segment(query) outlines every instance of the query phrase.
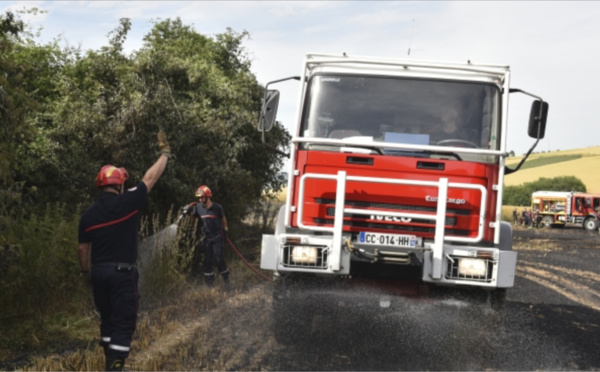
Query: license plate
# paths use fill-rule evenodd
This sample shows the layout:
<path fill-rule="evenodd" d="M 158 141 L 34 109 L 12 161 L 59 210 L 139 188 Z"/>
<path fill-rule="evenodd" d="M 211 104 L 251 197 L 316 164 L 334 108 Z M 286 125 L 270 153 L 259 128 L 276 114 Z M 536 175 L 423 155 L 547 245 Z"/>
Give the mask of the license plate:
<path fill-rule="evenodd" d="M 401 247 L 416 247 L 421 245 L 422 238 L 412 235 L 390 234 L 381 233 L 361 232 L 360 231 L 359 238 L 360 243 L 375 245 L 389 245 Z"/>

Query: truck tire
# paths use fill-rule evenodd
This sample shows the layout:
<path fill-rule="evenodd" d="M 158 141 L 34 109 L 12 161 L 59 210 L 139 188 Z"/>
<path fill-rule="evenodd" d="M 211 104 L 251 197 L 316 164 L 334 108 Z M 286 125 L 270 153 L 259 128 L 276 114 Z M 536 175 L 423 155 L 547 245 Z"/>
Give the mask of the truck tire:
<path fill-rule="evenodd" d="M 546 228 L 551 228 L 554 223 L 554 219 L 550 216 L 544 216 L 541 221 L 542 226 Z"/>
<path fill-rule="evenodd" d="M 598 222 L 596 218 L 587 218 L 584 222 L 584 228 L 589 231 L 593 231 L 597 229 L 598 227 Z"/>

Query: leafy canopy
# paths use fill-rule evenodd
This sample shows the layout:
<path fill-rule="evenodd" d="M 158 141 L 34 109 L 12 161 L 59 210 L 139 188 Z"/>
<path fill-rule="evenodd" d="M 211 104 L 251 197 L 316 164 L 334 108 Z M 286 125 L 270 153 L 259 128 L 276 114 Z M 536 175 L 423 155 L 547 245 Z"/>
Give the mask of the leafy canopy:
<path fill-rule="evenodd" d="M 42 46 L 20 39 L 24 24 L 8 12 L 0 21 L 1 70 L 6 71 L 0 78 L 0 117 L 4 123 L 0 140 L 0 171 L 6 183 L 20 182 L 31 195 L 31 206 L 44 202 L 64 202 L 69 205 L 90 204 L 97 193 L 94 182 L 96 174 L 104 164 L 127 167 L 133 186 L 142 178 L 146 170 L 157 158 L 156 133 L 161 129 L 167 133 L 175 159 L 170 161 L 166 171 L 149 198 L 146 212 L 165 214 L 170 208 L 184 205 L 194 199 L 194 190 L 201 184 L 208 184 L 232 221 L 241 219 L 250 205 L 258 200 L 266 188 L 280 189 L 281 183 L 276 176 L 283 162 L 282 156 L 265 148 L 255 127 L 264 90 L 250 69 L 252 64 L 242 44 L 249 35 L 246 31 L 238 33 L 230 29 L 213 37 L 200 34 L 179 19 L 155 22 L 140 49 L 126 55 L 123 46 L 131 26 L 130 19 L 121 19 L 119 26 L 108 35 L 108 44 L 98 50 L 83 51 L 73 47 L 60 48 L 57 42 Z M 280 124 L 269 139 L 272 146 L 285 150 L 290 137 Z"/>

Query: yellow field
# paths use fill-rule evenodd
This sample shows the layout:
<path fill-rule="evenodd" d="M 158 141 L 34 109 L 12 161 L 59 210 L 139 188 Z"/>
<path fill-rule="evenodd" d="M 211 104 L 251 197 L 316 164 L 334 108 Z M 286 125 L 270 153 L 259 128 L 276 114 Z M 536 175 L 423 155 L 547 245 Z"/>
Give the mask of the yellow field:
<path fill-rule="evenodd" d="M 527 161 L 542 157 L 581 154 L 581 158 L 574 160 L 551 164 L 519 171 L 505 177 L 505 186 L 514 186 L 534 181 L 542 177 L 551 178 L 561 176 L 574 176 L 580 179 L 586 186 L 588 192 L 593 193 L 600 193 L 600 146 L 580 149 L 536 154 L 532 154 Z M 521 157 L 516 157 L 507 159 L 507 163 L 510 167 L 514 167 L 520 161 Z"/>

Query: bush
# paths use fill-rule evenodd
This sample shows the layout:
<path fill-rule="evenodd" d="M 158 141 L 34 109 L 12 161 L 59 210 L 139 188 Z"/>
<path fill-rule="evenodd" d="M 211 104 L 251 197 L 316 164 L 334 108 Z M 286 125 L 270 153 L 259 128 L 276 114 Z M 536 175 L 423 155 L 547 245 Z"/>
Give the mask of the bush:
<path fill-rule="evenodd" d="M 547 191 L 571 191 L 586 192 L 587 190 L 585 184 L 578 178 L 574 176 L 559 176 L 561 177 L 547 178 L 543 177 L 535 181 L 522 184 L 518 186 L 509 186 L 505 187 L 503 198 L 503 205 L 523 206 L 527 206 L 531 205 L 531 196 L 533 192 L 542 190 Z"/>
<path fill-rule="evenodd" d="M 0 303 L 0 346 L 11 348 L 33 348 L 44 344 L 44 337 L 53 337 L 47 334 L 46 323 L 52 318 L 63 312 L 75 312 L 91 300 L 91 294 L 80 276 L 76 250 L 77 244 L 78 213 L 68 212 L 63 204 L 48 204 L 44 210 L 33 212 L 24 211 L 17 202 L 17 198 L 8 203 L 4 199 L 0 206 L 0 215 L 3 231 L 0 249 L 0 292 L 2 296 Z M 23 338 L 18 342 L 21 334 Z"/>
<path fill-rule="evenodd" d="M 180 289 L 186 284 L 186 274 L 190 274 L 194 269 L 193 264 L 195 255 L 200 246 L 200 238 L 195 219 L 184 218 L 178 221 L 173 219 L 174 214 L 169 213 L 166 226 L 161 226 L 156 215 L 151 222 L 146 218 L 142 218 L 138 257 L 138 265 L 140 273 L 140 290 L 145 298 L 151 301 L 159 300 Z"/>

